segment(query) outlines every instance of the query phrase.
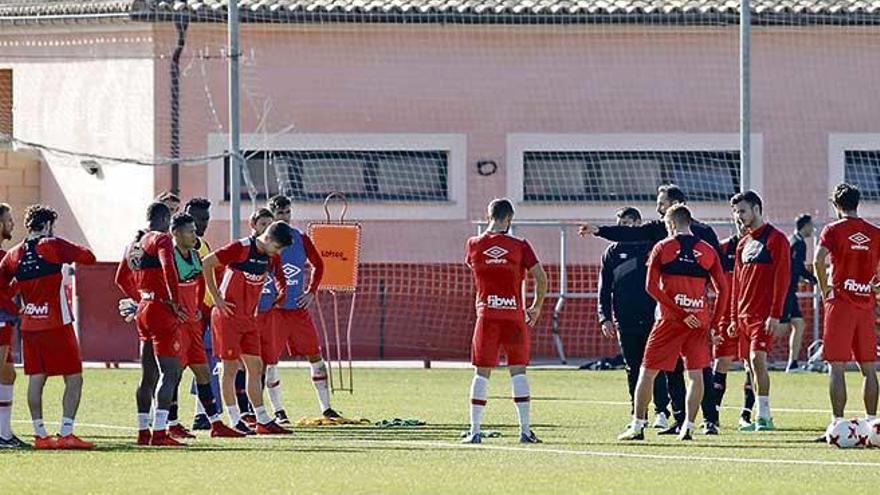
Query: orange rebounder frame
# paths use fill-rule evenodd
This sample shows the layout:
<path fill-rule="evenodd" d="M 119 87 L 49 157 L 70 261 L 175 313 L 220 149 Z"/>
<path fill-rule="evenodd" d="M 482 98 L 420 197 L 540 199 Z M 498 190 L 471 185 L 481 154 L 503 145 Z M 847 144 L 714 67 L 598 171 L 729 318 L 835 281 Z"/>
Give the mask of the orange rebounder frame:
<path fill-rule="evenodd" d="M 353 392 L 352 348 L 351 337 L 357 292 L 361 226 L 354 222 L 348 222 L 344 219 L 348 211 L 348 201 L 342 193 L 334 192 L 327 196 L 324 201 L 325 221 L 311 223 L 308 228 L 310 236 L 324 263 L 324 273 L 319 292 L 328 293 L 332 302 L 332 321 L 329 326 L 322 307 L 320 293 L 316 300 L 316 305 L 330 369 L 329 374 L 331 390 Z M 350 294 L 348 313 L 343 340 L 342 328 L 341 307 L 344 303 L 339 300 Z M 342 209 L 337 221 L 331 219 L 330 204 L 334 199 L 342 202 Z M 331 325 L 335 347 L 331 349 Z"/>

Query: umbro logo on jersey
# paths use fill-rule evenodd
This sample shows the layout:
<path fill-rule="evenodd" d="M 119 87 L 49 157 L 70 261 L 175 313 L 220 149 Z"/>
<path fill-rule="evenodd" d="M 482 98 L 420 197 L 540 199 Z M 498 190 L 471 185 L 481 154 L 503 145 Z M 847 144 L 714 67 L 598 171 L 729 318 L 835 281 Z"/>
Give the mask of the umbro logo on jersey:
<path fill-rule="evenodd" d="M 297 266 L 290 264 L 285 264 L 283 267 L 283 273 L 284 273 L 287 285 L 290 286 L 298 285 L 299 281 L 296 277 L 303 271 Z"/>
<path fill-rule="evenodd" d="M 848 239 L 852 242 L 851 249 L 858 250 L 869 250 L 870 248 L 866 244 L 870 242 L 871 238 L 860 232 L 858 232 L 848 237 Z"/>
<path fill-rule="evenodd" d="M 487 264 L 502 263 L 507 263 L 507 260 L 503 257 L 509 253 L 509 251 L 499 246 L 492 246 L 486 250 L 482 253 L 491 259 L 486 260 Z"/>

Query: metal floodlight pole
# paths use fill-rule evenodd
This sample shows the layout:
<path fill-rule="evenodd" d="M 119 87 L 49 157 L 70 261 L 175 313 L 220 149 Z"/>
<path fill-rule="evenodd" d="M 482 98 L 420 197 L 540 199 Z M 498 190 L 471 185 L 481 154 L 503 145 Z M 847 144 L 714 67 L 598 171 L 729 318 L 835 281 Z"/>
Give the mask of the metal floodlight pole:
<path fill-rule="evenodd" d="M 231 239 L 238 239 L 240 235 L 240 215 L 242 158 L 240 150 L 239 79 L 239 16 L 237 0 L 228 0 L 228 86 L 229 120 L 229 166 L 230 220 L 230 231 Z"/>
<path fill-rule="evenodd" d="M 740 187 L 742 192 L 751 189 L 751 156 L 750 123 L 750 50 L 751 28 L 751 13 L 749 0 L 741 0 L 740 31 L 740 160 Z"/>

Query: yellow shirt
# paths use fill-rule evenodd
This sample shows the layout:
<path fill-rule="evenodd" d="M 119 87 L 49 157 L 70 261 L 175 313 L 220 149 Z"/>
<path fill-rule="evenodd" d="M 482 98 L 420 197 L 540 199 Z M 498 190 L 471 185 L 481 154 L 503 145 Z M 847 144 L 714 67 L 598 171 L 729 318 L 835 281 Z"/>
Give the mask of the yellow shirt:
<path fill-rule="evenodd" d="M 199 255 L 202 260 L 211 252 L 211 250 L 206 240 L 199 238 L 199 246 L 197 250 Z M 205 291 L 205 295 L 204 302 L 206 306 L 211 307 L 213 306 L 213 299 L 211 295 L 208 291 Z"/>

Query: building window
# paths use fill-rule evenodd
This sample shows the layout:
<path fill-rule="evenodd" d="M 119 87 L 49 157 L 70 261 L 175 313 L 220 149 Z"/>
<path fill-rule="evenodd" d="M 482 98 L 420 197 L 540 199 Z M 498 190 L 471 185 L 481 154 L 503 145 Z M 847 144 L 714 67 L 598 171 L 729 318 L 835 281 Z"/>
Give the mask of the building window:
<path fill-rule="evenodd" d="M 252 192 L 256 199 L 264 199 L 275 194 L 282 193 L 299 202 L 320 202 L 331 192 L 342 192 L 348 199 L 363 202 L 401 201 L 414 202 L 450 202 L 448 178 L 449 172 L 449 152 L 440 150 L 419 151 L 405 150 L 273 150 L 269 151 L 244 151 L 252 189 L 244 179 L 240 194 L 243 199 L 249 199 Z M 228 159 L 225 164 L 224 183 L 224 199 L 229 200 Z"/>
<path fill-rule="evenodd" d="M 674 183 L 684 188 L 690 201 L 726 201 L 739 190 L 739 152 L 734 150 L 689 151 L 523 151 L 523 201 L 527 203 L 606 202 L 651 202 L 655 200 L 657 186 L 666 183 Z"/>
<path fill-rule="evenodd" d="M 13 82 L 11 69 L 2 69 L 0 72 L 0 142 L 7 139 L 13 135 L 13 117 L 12 112 L 13 106 L 12 102 L 13 94 Z"/>
<path fill-rule="evenodd" d="M 862 199 L 866 201 L 880 201 L 880 150 L 844 150 L 844 181 L 855 185 L 859 187 Z"/>

